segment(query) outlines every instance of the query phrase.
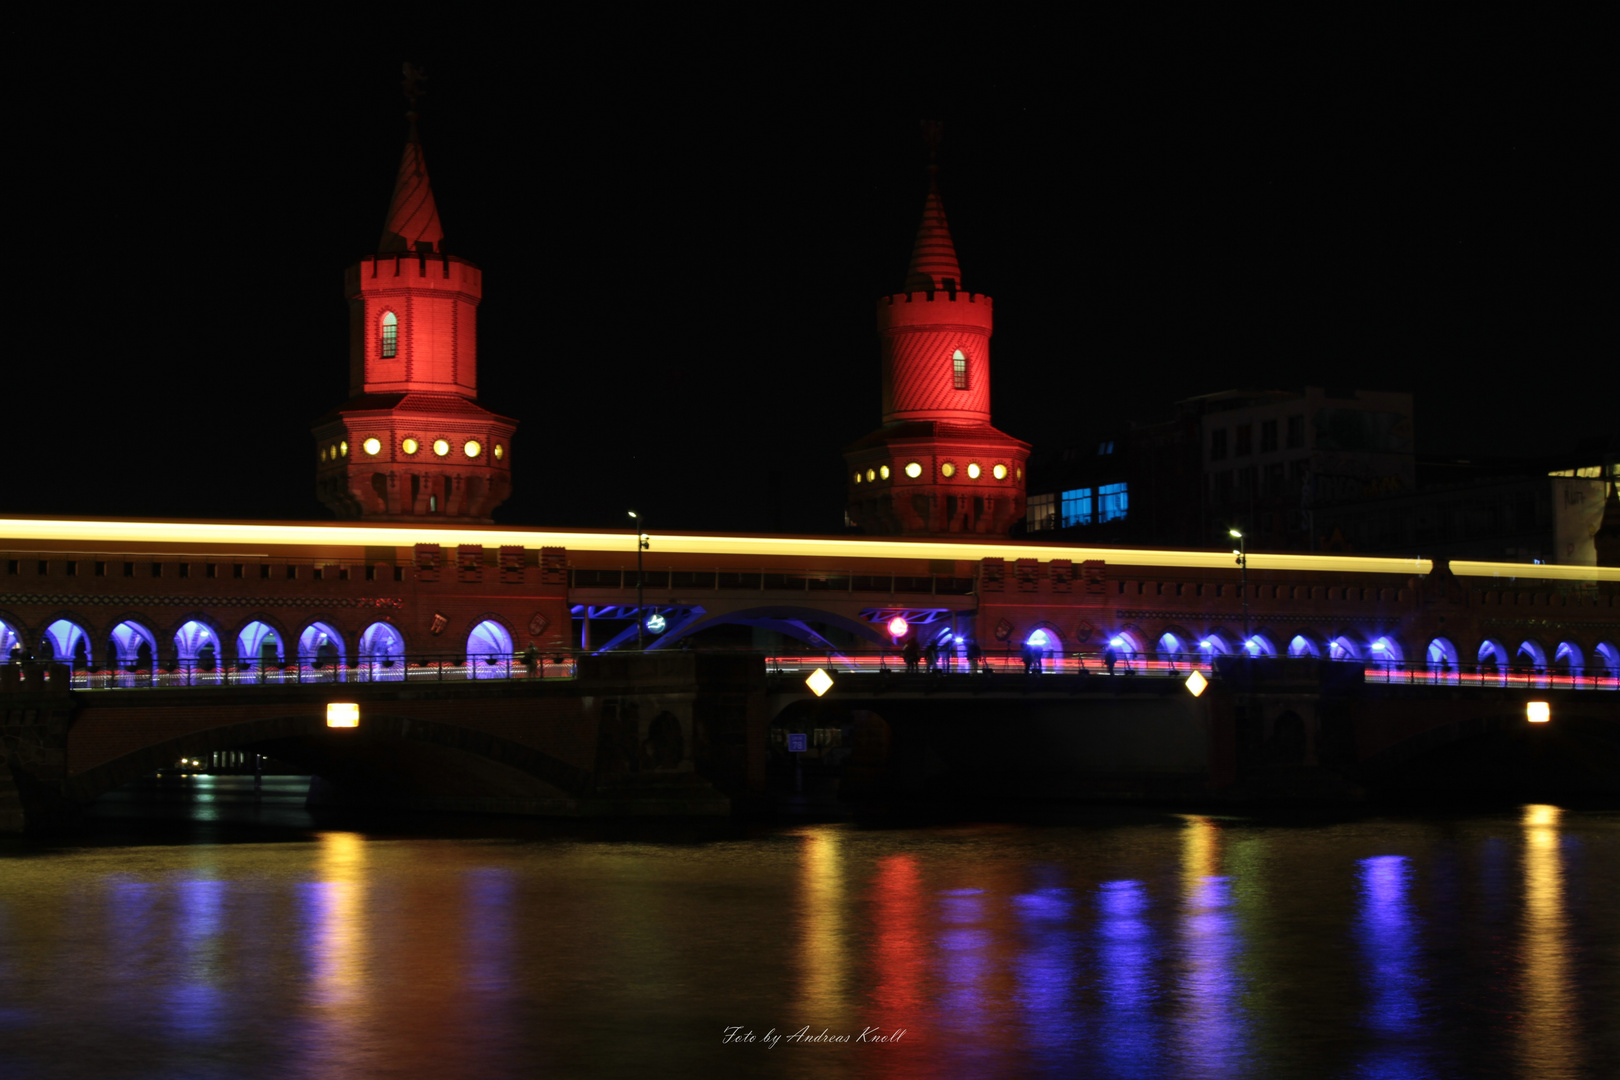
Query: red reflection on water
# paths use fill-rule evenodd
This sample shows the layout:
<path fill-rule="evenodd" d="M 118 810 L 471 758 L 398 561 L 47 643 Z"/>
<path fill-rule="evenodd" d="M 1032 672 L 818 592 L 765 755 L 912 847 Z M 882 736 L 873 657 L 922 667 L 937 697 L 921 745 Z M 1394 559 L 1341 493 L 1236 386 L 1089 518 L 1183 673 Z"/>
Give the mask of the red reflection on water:
<path fill-rule="evenodd" d="M 874 940 L 870 955 L 875 977 L 870 995 L 875 1008 L 869 1022 L 891 1030 L 905 1028 L 905 1034 L 882 1055 L 872 1055 L 871 1062 L 880 1063 L 880 1075 L 905 1080 L 938 1076 L 939 1072 L 922 1052 L 931 1040 L 926 990 L 928 964 L 927 933 L 923 920 L 926 907 L 916 858 L 909 855 L 891 855 L 879 859 L 872 884 Z"/>

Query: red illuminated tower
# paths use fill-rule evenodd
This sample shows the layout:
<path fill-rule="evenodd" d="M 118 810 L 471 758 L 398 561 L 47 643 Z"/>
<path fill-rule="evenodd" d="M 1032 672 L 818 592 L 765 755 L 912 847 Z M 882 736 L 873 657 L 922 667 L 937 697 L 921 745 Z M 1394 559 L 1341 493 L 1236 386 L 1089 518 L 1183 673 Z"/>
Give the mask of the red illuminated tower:
<path fill-rule="evenodd" d="M 484 522 L 509 493 L 514 421 L 491 413 L 476 402 L 476 310 L 481 298 L 481 272 L 472 262 L 444 253 L 441 228 L 418 136 L 413 101 L 410 130 L 378 251 L 348 269 L 345 281 L 350 307 L 350 400 L 315 423 L 318 497 L 341 518 L 398 521 L 448 518 Z"/>
<path fill-rule="evenodd" d="M 991 297 L 964 290 L 938 187 L 937 165 L 930 161 L 928 192 L 903 292 L 879 300 L 877 318 L 881 350 L 883 426 L 846 449 L 849 518 L 868 534 L 1006 534 L 1025 514 L 1025 467 L 1030 447 L 991 426 L 989 348 L 993 322 Z"/>

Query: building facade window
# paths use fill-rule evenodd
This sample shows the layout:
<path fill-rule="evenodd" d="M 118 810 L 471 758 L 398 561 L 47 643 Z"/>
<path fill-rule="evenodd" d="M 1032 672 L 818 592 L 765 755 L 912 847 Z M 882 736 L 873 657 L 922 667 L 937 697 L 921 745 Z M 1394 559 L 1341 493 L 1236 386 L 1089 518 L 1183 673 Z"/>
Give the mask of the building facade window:
<path fill-rule="evenodd" d="M 1127 483 L 1122 483 L 1103 485 L 1098 488 L 1097 511 L 1097 521 L 1102 522 L 1123 519 L 1128 515 L 1128 496 Z"/>
<path fill-rule="evenodd" d="M 1089 487 L 1064 491 L 1061 498 L 1061 527 L 1066 528 L 1078 525 L 1088 525 L 1093 523 L 1093 490 Z"/>
<path fill-rule="evenodd" d="M 1234 456 L 1246 456 L 1252 454 L 1252 424 L 1246 423 L 1234 426 Z"/>
<path fill-rule="evenodd" d="M 1278 421 L 1274 419 L 1262 421 L 1261 426 L 1261 434 L 1260 453 L 1275 452 L 1278 448 Z"/>
<path fill-rule="evenodd" d="M 961 349 L 954 351 L 952 362 L 953 366 L 953 385 L 956 390 L 968 390 L 968 378 L 967 359 Z"/>
<path fill-rule="evenodd" d="M 1053 493 L 1029 497 L 1027 502 L 1026 523 L 1026 530 L 1031 532 L 1055 529 L 1057 525 L 1056 512 L 1056 497 Z"/>
<path fill-rule="evenodd" d="M 395 358 L 397 354 L 398 335 L 397 316 L 392 312 L 384 312 L 381 321 L 381 357 L 386 359 Z"/>
<path fill-rule="evenodd" d="M 1267 464 L 1265 471 L 1265 494 L 1273 496 L 1282 495 L 1285 485 L 1285 467 L 1282 462 Z"/>
<path fill-rule="evenodd" d="M 1223 428 L 1213 430 L 1210 435 L 1210 461 L 1223 460 L 1227 457 L 1227 431 Z"/>
<path fill-rule="evenodd" d="M 1286 438 L 1286 444 L 1288 449 L 1296 449 L 1304 446 L 1304 417 L 1302 413 L 1287 417 Z"/>

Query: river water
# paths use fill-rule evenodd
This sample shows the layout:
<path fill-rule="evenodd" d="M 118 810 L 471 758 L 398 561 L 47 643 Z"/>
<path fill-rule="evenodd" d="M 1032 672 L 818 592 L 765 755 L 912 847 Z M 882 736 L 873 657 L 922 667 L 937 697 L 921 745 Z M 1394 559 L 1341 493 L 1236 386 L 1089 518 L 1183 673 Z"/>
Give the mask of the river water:
<path fill-rule="evenodd" d="M 1620 813 L 1535 805 L 1445 816 L 1306 819 L 1086 810 L 1058 820 L 869 827 L 851 823 L 651 828 L 478 819 L 382 829 L 310 819 L 289 787 L 254 805 L 240 778 L 194 778 L 112 800 L 68 837 L 0 843 L 0 1078 L 501 1077 L 1341 1077 L 1615 1077 L 1620 1065 Z"/>

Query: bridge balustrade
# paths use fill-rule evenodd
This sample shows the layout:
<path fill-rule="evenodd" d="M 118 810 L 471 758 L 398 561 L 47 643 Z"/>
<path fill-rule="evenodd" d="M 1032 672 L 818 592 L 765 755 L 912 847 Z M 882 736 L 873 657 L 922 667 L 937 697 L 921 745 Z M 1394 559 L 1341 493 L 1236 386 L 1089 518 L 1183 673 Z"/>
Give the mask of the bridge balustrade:
<path fill-rule="evenodd" d="M 0 672 L 16 672 L 6 681 L 26 686 L 31 678 L 46 684 L 66 673 L 71 690 L 94 690 L 194 688 L 337 683 L 365 683 L 436 682 L 492 679 L 515 680 L 574 678 L 578 662 L 575 654 L 547 654 L 535 660 L 520 653 L 508 655 L 462 656 L 428 655 L 386 659 L 363 658 L 355 663 L 324 664 L 311 661 L 270 665 L 207 664 L 197 661 L 176 661 L 153 668 L 129 669 L 88 668 L 40 659 L 0 665 Z"/>
<path fill-rule="evenodd" d="M 566 679 L 577 676 L 577 653 L 548 653 L 536 658 L 521 653 L 478 656 L 412 655 L 394 659 L 364 658 L 354 663 L 323 664 L 310 661 L 277 665 L 206 664 L 198 661 L 175 661 L 150 669 L 91 669 L 54 661 L 30 660 L 0 665 L 6 688 L 48 684 L 66 674 L 71 689 L 89 691 L 158 688 L 207 688 L 278 685 L 442 682 L 493 679 L 505 680 Z M 1031 668 L 1018 648 L 987 650 L 972 669 L 961 651 L 940 653 L 931 670 L 924 658 L 909 672 L 902 649 L 765 655 L 766 670 L 772 674 L 805 674 L 822 667 L 835 675 L 1055 675 L 1184 679 L 1195 670 L 1213 676 L 1211 657 L 1195 653 L 1147 656 L 1126 651 L 1117 654 L 1112 673 L 1099 653 L 1046 651 Z M 1620 674 L 1596 667 L 1577 671 L 1488 665 L 1453 665 L 1443 669 L 1422 665 L 1352 661 L 1310 661 L 1314 663 L 1361 664 L 1367 683 L 1419 686 L 1527 689 L 1620 690 Z"/>

